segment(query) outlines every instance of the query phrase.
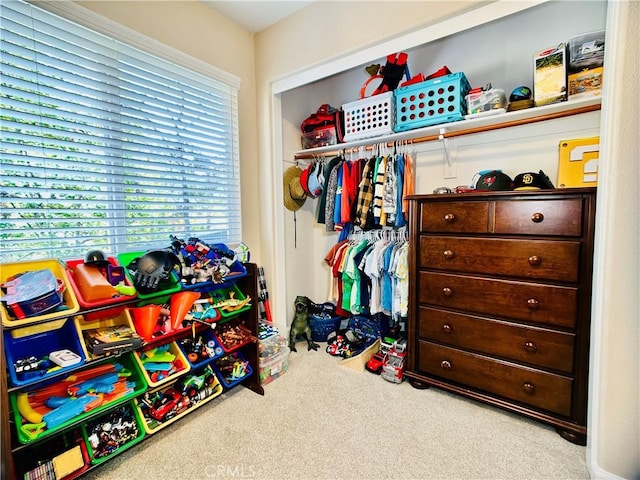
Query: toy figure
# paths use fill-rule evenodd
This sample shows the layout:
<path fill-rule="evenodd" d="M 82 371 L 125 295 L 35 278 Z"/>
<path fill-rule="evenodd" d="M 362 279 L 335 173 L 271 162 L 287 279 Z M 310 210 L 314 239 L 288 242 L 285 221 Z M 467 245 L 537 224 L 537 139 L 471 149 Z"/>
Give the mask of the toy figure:
<path fill-rule="evenodd" d="M 294 303 L 295 307 L 295 313 L 292 325 L 291 324 L 289 346 L 292 352 L 296 352 L 295 343 L 297 337 L 303 335 L 305 336 L 308 344 L 308 350 L 317 350 L 320 346 L 312 341 L 312 333 L 308 321 L 309 311 L 309 307 L 312 302 L 308 297 L 302 296 L 297 296 Z"/>

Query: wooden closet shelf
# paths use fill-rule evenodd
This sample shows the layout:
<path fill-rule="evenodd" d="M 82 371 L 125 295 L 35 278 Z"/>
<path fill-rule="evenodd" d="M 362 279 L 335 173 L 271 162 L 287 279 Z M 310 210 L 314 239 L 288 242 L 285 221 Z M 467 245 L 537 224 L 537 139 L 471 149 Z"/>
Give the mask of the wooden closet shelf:
<path fill-rule="evenodd" d="M 322 154 L 332 156 L 346 150 L 364 146 L 368 151 L 375 145 L 385 142 L 388 147 L 393 147 L 395 141 L 408 140 L 415 144 L 429 142 L 441 139 L 474 134 L 562 118 L 600 110 L 602 105 L 599 97 L 558 103 L 529 109 L 510 112 L 493 116 L 479 117 L 461 121 L 430 126 L 414 130 L 339 144 L 298 151 L 294 155 L 294 159 L 310 159 Z"/>

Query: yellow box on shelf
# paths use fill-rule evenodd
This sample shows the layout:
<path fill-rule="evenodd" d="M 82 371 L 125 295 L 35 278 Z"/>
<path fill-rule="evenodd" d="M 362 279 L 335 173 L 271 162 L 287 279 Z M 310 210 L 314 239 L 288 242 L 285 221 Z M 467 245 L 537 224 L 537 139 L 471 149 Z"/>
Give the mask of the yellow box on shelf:
<path fill-rule="evenodd" d="M 592 187 L 597 186 L 598 174 L 599 148 L 599 137 L 591 137 L 568 140 L 561 140 L 559 146 L 559 158 L 558 179 L 557 184 L 558 188 Z"/>

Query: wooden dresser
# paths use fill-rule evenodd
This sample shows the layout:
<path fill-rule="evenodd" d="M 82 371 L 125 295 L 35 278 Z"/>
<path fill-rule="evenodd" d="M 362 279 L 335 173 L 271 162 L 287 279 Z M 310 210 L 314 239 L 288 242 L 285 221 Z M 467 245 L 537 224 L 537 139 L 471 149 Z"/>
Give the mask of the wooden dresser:
<path fill-rule="evenodd" d="M 413 386 L 419 388 L 434 386 L 554 425 L 561 436 L 574 443 L 586 445 L 586 421 L 595 194 L 595 189 L 566 189 L 560 190 L 503 192 L 474 194 L 416 195 L 411 198 L 410 223 L 410 276 L 407 377 Z"/>

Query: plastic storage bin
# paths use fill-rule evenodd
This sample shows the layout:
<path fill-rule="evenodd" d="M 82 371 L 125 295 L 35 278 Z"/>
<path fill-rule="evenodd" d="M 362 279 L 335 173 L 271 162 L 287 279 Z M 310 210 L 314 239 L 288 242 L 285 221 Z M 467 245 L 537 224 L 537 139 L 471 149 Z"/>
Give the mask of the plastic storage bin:
<path fill-rule="evenodd" d="M 281 352 L 286 348 L 288 348 L 288 340 L 282 335 L 278 334 L 274 334 L 259 341 L 259 355 L 260 359 L 264 359 L 275 356 Z"/>
<path fill-rule="evenodd" d="M 327 342 L 327 337 L 330 333 L 338 330 L 343 317 L 337 316 L 327 316 L 311 314 L 309 317 L 309 324 L 312 334 L 312 340 L 318 342 Z"/>
<path fill-rule="evenodd" d="M 42 479 L 47 478 L 47 473 L 53 470 L 56 479 L 67 480 L 78 477 L 90 467 L 90 460 L 82 433 L 79 428 L 55 437 L 39 444 L 37 449 L 23 449 L 14 453 L 14 465 L 16 469 L 16 478 Z"/>
<path fill-rule="evenodd" d="M 153 434 L 187 414 L 191 411 L 219 396 L 224 390 L 212 366 L 208 365 L 198 370 L 193 370 L 179 380 L 174 385 L 162 388 L 153 392 L 148 392 L 136 400 L 136 406 L 143 420 L 147 434 Z"/>
<path fill-rule="evenodd" d="M 128 309 L 125 309 L 116 315 L 96 321 L 87 321 L 84 316 L 80 315 L 76 316 L 74 321 L 85 356 L 89 360 L 113 354 L 119 354 L 139 348 L 143 340 L 137 334 L 131 319 Z M 99 348 L 91 346 L 96 343 L 92 338 L 91 331 L 111 329 L 120 327 L 130 331 L 133 337 L 121 339 L 113 338 L 113 342 L 102 345 Z M 102 351 L 105 353 L 93 353 L 94 349 L 97 351 Z"/>
<path fill-rule="evenodd" d="M 465 97 L 472 88 L 463 72 L 458 72 L 404 87 L 400 87 L 394 91 L 396 114 L 395 132 L 400 132 L 433 125 L 463 120 L 467 112 Z"/>
<path fill-rule="evenodd" d="M 290 351 L 289 347 L 284 347 L 283 349 L 274 355 L 264 358 L 260 356 L 259 365 L 259 375 L 260 383 L 264 385 L 268 384 L 288 371 L 288 359 Z"/>
<path fill-rule="evenodd" d="M 238 286 L 234 284 L 233 286 L 219 288 L 209 292 L 212 303 L 219 311 L 222 317 L 230 317 L 250 309 L 252 303 L 248 303 L 239 308 L 234 308 L 233 303 L 242 302 L 247 299 Z"/>
<path fill-rule="evenodd" d="M 9 396 L 19 443 L 25 444 L 48 437 L 72 425 L 79 425 L 88 417 L 107 410 L 116 405 L 130 400 L 146 391 L 147 385 L 139 366 L 129 353 L 112 362 L 107 362 L 79 371 L 59 381 L 48 384 L 29 392 L 11 392 Z M 104 393 L 99 399 L 84 390 L 97 387 L 102 388 L 112 384 L 114 388 L 110 393 Z M 67 403 L 59 407 L 47 407 L 44 402 L 51 397 L 69 397 Z M 69 395 L 70 390 L 76 391 L 75 400 Z M 41 427 L 40 422 L 46 423 Z M 117 378 L 110 378 L 116 374 Z"/>
<path fill-rule="evenodd" d="M 465 117 L 466 119 L 498 114 L 506 112 L 507 104 L 506 95 L 502 89 L 492 88 L 485 91 L 470 92 L 466 97 L 467 109 L 468 114 Z"/>
<path fill-rule="evenodd" d="M 190 365 L 192 369 L 198 369 L 210 363 L 214 360 L 221 357 L 224 353 L 223 348 L 216 339 L 211 329 L 198 333 L 196 331 L 195 342 L 195 346 L 193 337 L 184 338 L 177 341 L 177 343 Z"/>
<path fill-rule="evenodd" d="M 145 350 L 133 352 L 133 357 L 140 368 L 145 379 L 150 387 L 157 387 L 168 383 L 189 371 L 191 367 L 186 357 L 175 341 L 166 345 Z"/>
<path fill-rule="evenodd" d="M 47 260 L 39 260 L 28 262 L 21 262 L 0 264 L 0 282 L 5 282 L 11 277 L 18 274 L 46 269 L 50 270 L 56 279 L 62 283 L 64 288 L 62 292 L 62 303 L 59 307 L 41 314 L 19 319 L 13 316 L 6 307 L 4 302 L 0 302 L 0 311 L 3 325 L 8 326 L 19 326 L 51 319 L 65 315 L 71 316 L 78 311 L 80 307 L 77 299 L 73 291 L 69 286 L 69 279 L 66 270 L 61 262 L 55 259 L 49 259 Z"/>
<path fill-rule="evenodd" d="M 251 375 L 253 371 L 249 363 L 243 355 L 239 352 L 235 352 L 224 356 L 214 362 L 214 368 L 217 375 L 225 388 L 229 389 L 235 386 Z"/>
<path fill-rule="evenodd" d="M 218 326 L 214 332 L 214 334 L 216 339 L 223 349 L 225 353 L 230 353 L 235 351 L 247 344 L 253 340 L 253 335 L 243 322 L 239 321 L 234 321 Z"/>
<path fill-rule="evenodd" d="M 76 277 L 76 267 L 84 262 L 84 260 L 70 260 L 65 263 L 69 269 L 68 272 L 69 282 L 75 294 L 79 304 L 82 308 L 89 309 L 111 305 L 115 305 L 132 300 L 136 298 L 136 294 L 131 295 L 117 294 L 118 295 L 94 300 L 85 299 L 82 294 L 82 291 Z M 108 257 L 107 259 L 110 265 L 114 267 L 120 267 L 115 257 Z M 132 286 L 132 281 L 125 275 L 123 280 L 126 286 Z M 104 317 L 104 310 L 98 313 Z M 86 320 L 91 320 L 92 318 L 87 317 Z M 114 311 L 117 313 L 118 309 Z"/>
<path fill-rule="evenodd" d="M 10 380 L 13 386 L 25 386 L 35 383 L 62 372 L 77 368 L 85 363 L 86 355 L 72 319 L 66 319 L 4 331 L 4 347 Z M 77 355 L 77 359 L 71 361 L 75 362 L 50 371 L 50 370 L 58 365 L 48 358 L 53 351 L 68 351 Z"/>
<path fill-rule="evenodd" d="M 100 464 L 117 454 L 140 442 L 146 434 L 144 427 L 144 421 L 133 402 L 129 402 L 96 418 L 92 419 L 82 426 L 83 435 L 88 453 L 92 464 Z"/>
<path fill-rule="evenodd" d="M 396 119 L 395 110 L 393 100 L 393 92 L 386 92 L 342 105 L 345 121 L 345 128 L 344 141 L 347 142 L 390 134 L 394 132 L 394 127 Z"/>
<path fill-rule="evenodd" d="M 142 300 L 147 299 L 152 299 L 159 296 L 174 293 L 181 290 L 182 286 L 180 280 L 175 272 L 171 272 L 170 277 L 160 282 L 157 290 L 149 293 L 145 293 L 137 292 L 137 297 Z M 125 268 L 125 274 L 133 286 L 134 283 L 129 270 L 127 267 L 132 261 L 141 256 L 145 255 L 146 251 L 140 251 L 136 252 L 128 252 L 117 254 L 117 262 Z"/>

